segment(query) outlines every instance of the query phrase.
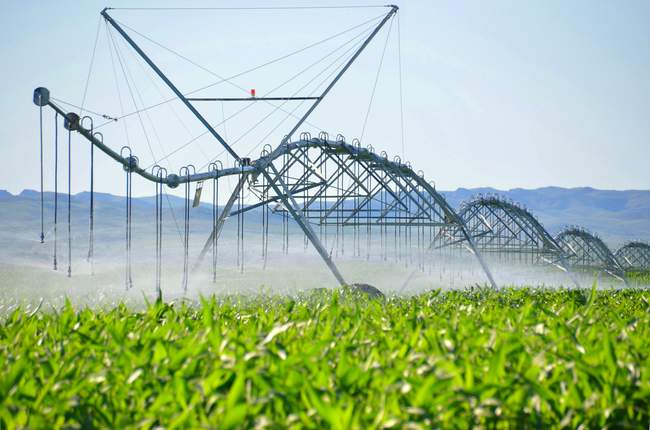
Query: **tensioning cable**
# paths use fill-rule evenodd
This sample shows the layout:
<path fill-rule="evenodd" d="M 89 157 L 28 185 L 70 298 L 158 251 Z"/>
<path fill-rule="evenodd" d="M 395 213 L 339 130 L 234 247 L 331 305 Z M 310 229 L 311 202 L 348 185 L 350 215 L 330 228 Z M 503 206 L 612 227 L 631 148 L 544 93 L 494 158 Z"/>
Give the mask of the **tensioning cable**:
<path fill-rule="evenodd" d="M 101 25 L 101 15 L 98 19 L 97 25 L 96 34 L 93 46 L 90 63 L 84 88 L 84 90 L 81 104 L 79 114 L 80 117 L 83 117 L 84 107 L 86 99 L 91 75 L 94 63 L 97 45 L 98 43 Z"/>
<path fill-rule="evenodd" d="M 234 79 L 267 66 L 273 64 L 317 46 L 372 22 L 373 23 L 383 16 L 383 14 L 328 37 L 312 44 L 276 58 L 238 73 L 224 78 L 219 77 L 218 81 L 206 85 L 195 89 L 183 94 L 186 97 L 225 82 L 237 86 L 231 82 Z M 116 118 L 101 124 L 96 127 L 98 129 L 108 124 L 113 120 L 122 119 L 136 114 L 140 112 L 154 108 L 177 100 L 177 97 L 172 97 L 135 111 L 124 114 Z M 153 43 L 183 58 L 183 56 L 140 33 L 131 28 L 131 30 Z M 207 72 L 211 73 L 215 76 L 220 76 L 212 72 L 206 69 Z M 241 88 L 244 91 L 248 92 L 248 90 Z M 197 67 L 201 67 L 195 64 Z"/>
<path fill-rule="evenodd" d="M 368 120 L 370 114 L 381 72 L 389 39 L 391 34 L 393 23 L 395 18 L 392 18 L 389 26 L 386 37 L 375 78 L 368 106 L 363 123 L 361 132 L 360 137 L 360 141 L 364 141 L 365 132 Z"/>
<path fill-rule="evenodd" d="M 330 9 L 359 9 L 364 8 L 368 9 L 373 8 L 381 8 L 392 7 L 388 5 L 331 5 L 327 6 L 272 6 L 250 7 L 118 7 L 116 8 L 110 7 L 106 10 L 119 10 L 142 11 L 209 11 L 207 10 L 222 11 L 228 10 L 235 11 L 249 10 L 250 11 L 257 10 L 261 11 L 266 10 L 307 10 Z"/>

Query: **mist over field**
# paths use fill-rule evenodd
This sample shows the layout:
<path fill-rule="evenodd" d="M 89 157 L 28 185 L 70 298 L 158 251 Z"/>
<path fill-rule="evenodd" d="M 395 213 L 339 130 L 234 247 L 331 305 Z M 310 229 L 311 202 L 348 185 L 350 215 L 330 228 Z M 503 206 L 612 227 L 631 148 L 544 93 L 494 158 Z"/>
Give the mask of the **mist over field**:
<path fill-rule="evenodd" d="M 25 191 L 17 196 L 0 192 L 0 295 L 12 300 L 36 303 L 43 299 L 52 302 L 62 302 L 66 296 L 82 303 L 112 303 L 125 300 L 137 303 L 155 299 L 153 197 L 135 198 L 133 205 L 133 288 L 127 292 L 125 286 L 124 201 L 122 197 L 96 193 L 96 207 L 94 276 L 88 259 L 88 192 L 72 196 L 72 278 L 67 278 L 67 195 L 59 195 L 58 254 L 58 271 L 53 270 L 54 237 L 53 222 L 53 193 L 45 193 L 45 244 L 39 243 L 40 221 L 40 195 L 34 191 Z M 244 244 L 238 246 L 236 216 L 226 222 L 219 244 L 216 282 L 213 282 L 211 253 L 207 255 L 200 267 L 191 274 L 187 295 L 182 288 L 182 199 L 170 196 L 164 205 L 163 293 L 169 299 L 216 294 L 293 294 L 315 288 L 332 288 L 338 284 L 310 245 L 305 248 L 304 236 L 290 220 L 289 252 L 285 254 L 282 249 L 282 215 L 270 215 L 268 258 L 262 258 L 261 210 L 253 210 L 244 217 Z M 388 294 L 410 295 L 437 288 L 459 288 L 486 284 L 487 279 L 473 255 L 421 254 L 413 246 L 413 252 L 387 244 L 383 250 L 377 232 L 371 240 L 369 251 L 365 235 L 356 240 L 350 228 L 345 237 L 337 238 L 333 229 L 322 238 L 347 281 L 368 283 Z M 566 224 L 581 223 L 602 236 L 613 251 L 626 240 L 650 238 L 650 191 L 602 191 L 590 189 L 572 189 L 545 188 L 537 190 L 514 190 L 501 193 L 525 204 L 553 234 Z M 488 262 L 498 285 L 575 286 L 568 274 L 556 268 L 514 264 L 487 256 Z M 189 265 L 193 266 L 211 228 L 211 205 L 191 209 Z M 479 192 L 495 192 L 488 189 L 461 190 L 444 193 L 453 206 Z M 575 274 L 583 287 L 588 287 L 596 280 L 592 274 Z M 598 281 L 601 286 L 617 286 L 621 282 L 602 276 Z"/>

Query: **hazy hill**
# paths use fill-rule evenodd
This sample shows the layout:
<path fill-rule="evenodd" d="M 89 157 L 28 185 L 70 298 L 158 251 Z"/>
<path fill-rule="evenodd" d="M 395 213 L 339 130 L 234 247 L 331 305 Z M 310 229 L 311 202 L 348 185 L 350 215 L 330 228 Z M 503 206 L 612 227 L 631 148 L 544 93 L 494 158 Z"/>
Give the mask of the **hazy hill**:
<path fill-rule="evenodd" d="M 518 202 L 529 209 L 553 235 L 567 225 L 579 225 L 597 233 L 614 249 L 627 240 L 643 240 L 650 241 L 650 190 L 630 190 L 622 191 L 600 190 L 589 188 L 572 188 L 547 187 L 531 190 L 518 188 L 505 191 L 490 188 L 460 189 L 442 192 L 451 205 L 456 208 L 464 201 L 479 193 L 499 194 Z M 17 196 L 0 189 L 0 222 L 3 239 L 19 234 L 21 230 L 40 228 L 40 194 L 33 190 L 25 190 Z M 96 214 L 118 227 L 123 224 L 124 206 L 123 197 L 102 193 L 95 193 Z M 83 192 L 72 196 L 73 213 L 76 219 L 82 219 L 86 222 L 89 193 Z M 153 196 L 134 199 L 134 217 L 145 219 L 153 212 L 154 203 Z M 192 210 L 192 218 L 207 222 L 211 215 L 210 205 L 203 206 Z M 53 206 L 54 194 L 50 192 L 45 194 L 47 222 L 50 222 Z M 180 216 L 184 200 L 171 195 L 165 205 L 166 211 L 169 205 L 179 209 L 178 216 Z M 60 215 L 62 222 L 65 215 L 63 211 L 67 204 L 67 195 L 59 194 Z M 250 215 L 250 222 L 260 222 L 254 211 Z"/>
<path fill-rule="evenodd" d="M 624 241 L 637 239 L 650 240 L 650 190 L 627 190 L 623 191 L 601 190 L 590 188 L 573 188 L 545 187 L 531 190 L 517 188 L 506 191 L 495 190 L 491 188 L 469 189 L 461 188 L 451 192 L 442 192 L 452 206 L 457 207 L 464 201 L 479 193 L 489 193 L 501 195 L 525 206 L 553 235 L 567 225 L 579 225 L 599 234 L 611 247 L 616 247 Z"/>

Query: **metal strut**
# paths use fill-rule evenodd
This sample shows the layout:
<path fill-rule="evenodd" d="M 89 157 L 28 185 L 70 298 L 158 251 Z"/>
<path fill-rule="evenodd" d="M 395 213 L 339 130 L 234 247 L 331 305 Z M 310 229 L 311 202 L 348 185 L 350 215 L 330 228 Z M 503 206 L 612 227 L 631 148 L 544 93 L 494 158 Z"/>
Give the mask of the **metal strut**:
<path fill-rule="evenodd" d="M 346 285 L 345 280 L 332 260 L 329 254 L 318 238 L 308 222 L 301 213 L 297 203 L 289 191 L 285 183 L 273 164 L 268 165 L 276 176 L 275 181 L 266 170 L 261 171 L 276 194 L 280 197 L 284 205 L 289 211 L 304 232 L 308 237 L 316 249 L 327 265 L 334 276 L 341 285 Z M 278 182 L 282 188 L 281 191 L 277 184 Z"/>

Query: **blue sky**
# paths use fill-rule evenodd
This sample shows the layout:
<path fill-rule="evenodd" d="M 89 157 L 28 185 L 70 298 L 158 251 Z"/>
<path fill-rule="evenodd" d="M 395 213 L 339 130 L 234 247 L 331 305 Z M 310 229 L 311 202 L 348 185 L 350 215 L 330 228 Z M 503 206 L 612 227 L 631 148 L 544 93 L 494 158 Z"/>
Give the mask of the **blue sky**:
<path fill-rule="evenodd" d="M 408 1 L 399 3 L 405 115 L 405 156 L 441 189 L 484 186 L 500 188 L 559 186 L 587 186 L 610 189 L 648 189 L 650 182 L 650 25 L 650 1 L 609 1 L 471 2 Z M 33 88 L 40 85 L 50 88 L 54 97 L 76 104 L 81 103 L 101 8 L 107 4 L 96 2 L 27 2 L 7 1 L 0 16 L 3 94 L 0 99 L 1 137 L 3 152 L 0 188 L 14 192 L 38 186 L 38 109 L 30 102 Z M 378 16 L 382 8 L 256 12 L 149 12 L 115 10 L 111 13 L 120 21 L 221 75 L 230 75 Z M 319 128 L 351 138 L 360 137 L 384 43 L 386 52 L 362 142 L 392 154 L 401 154 L 397 62 L 397 22 L 381 33 L 310 120 L 313 132 Z M 102 23 L 85 106 L 114 116 L 129 110 L 130 99 L 135 106 L 158 101 L 170 94 L 118 39 L 117 43 L 140 94 L 131 99 L 126 86 L 112 70 L 109 36 Z M 105 142 L 118 150 L 127 140 L 145 164 L 166 154 L 202 132 L 201 126 L 178 104 L 153 110 L 141 123 L 135 117 L 106 127 Z M 261 104 L 257 111 L 227 122 L 224 132 L 240 152 L 256 155 L 264 142 L 273 146 L 292 123 L 284 121 L 274 133 L 267 133 L 281 118 L 273 118 L 249 135 L 242 132 L 266 114 Z M 325 45 L 304 54 L 232 81 L 244 89 L 255 87 L 261 94 L 330 49 Z M 215 81 L 214 77 L 142 39 L 137 39 L 184 91 Z M 186 163 L 203 164 L 222 150 L 215 141 L 205 137 L 166 160 L 174 170 Z M 122 176 L 118 167 L 103 157 L 98 162 L 98 190 L 122 195 Z M 73 192 L 88 189 L 86 143 L 75 140 Z M 202 105 L 203 112 L 215 123 L 234 112 L 236 106 Z M 200 93 L 205 96 L 241 96 L 233 87 L 220 85 Z M 51 116 L 46 114 L 46 163 L 52 172 Z M 193 6 L 257 5 L 261 2 L 192 2 Z M 136 183 L 135 194 L 153 194 L 152 186 Z M 276 95 L 288 95 L 301 85 L 286 87 Z M 53 187 L 49 172 L 45 188 Z M 285 1 L 264 4 L 286 5 Z M 301 5 L 322 3 L 294 2 Z"/>

